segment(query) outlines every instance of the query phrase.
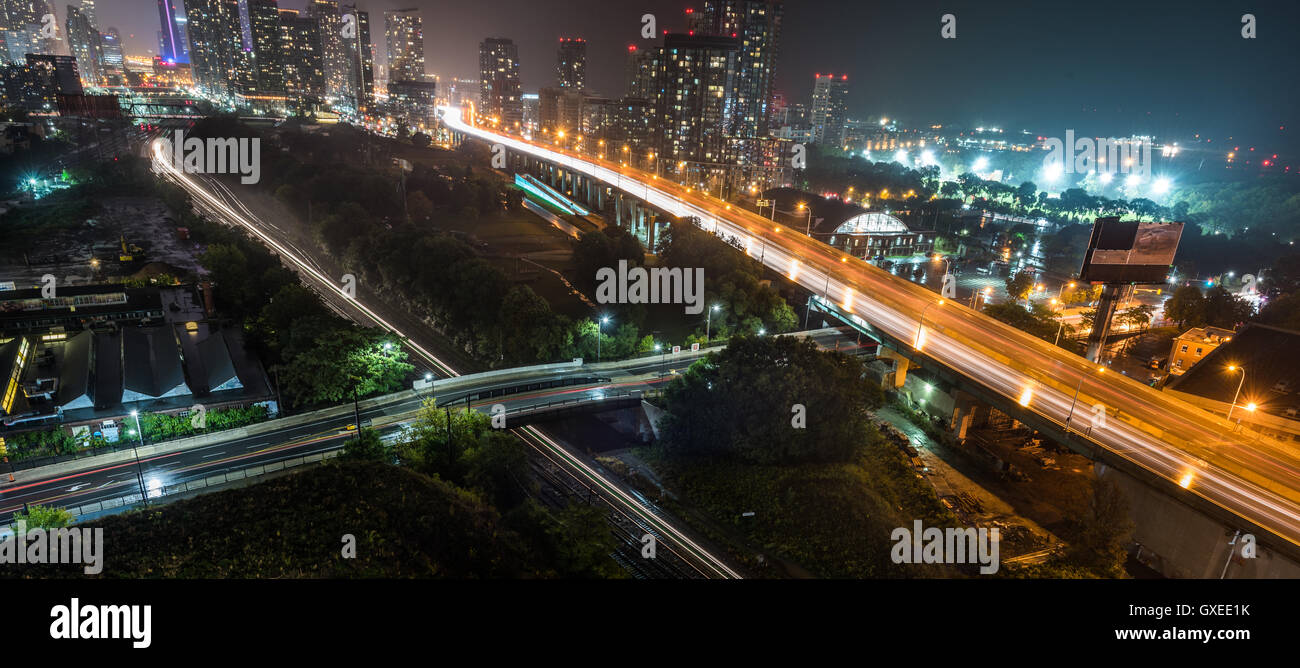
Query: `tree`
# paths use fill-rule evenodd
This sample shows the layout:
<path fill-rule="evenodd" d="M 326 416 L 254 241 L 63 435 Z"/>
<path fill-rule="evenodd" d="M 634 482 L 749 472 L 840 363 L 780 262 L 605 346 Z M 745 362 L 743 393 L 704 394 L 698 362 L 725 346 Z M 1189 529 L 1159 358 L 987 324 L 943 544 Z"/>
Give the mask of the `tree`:
<path fill-rule="evenodd" d="M 1149 325 L 1153 318 L 1155 307 L 1147 304 L 1140 304 L 1120 312 L 1118 316 L 1120 322 L 1139 329 L 1144 330 Z"/>
<path fill-rule="evenodd" d="M 1164 305 L 1165 317 L 1178 323 L 1180 328 L 1200 326 L 1205 323 L 1206 313 L 1206 305 L 1204 296 L 1198 287 L 1191 285 L 1185 285 L 1177 288 Z"/>
<path fill-rule="evenodd" d="M 410 194 L 407 199 L 407 207 L 409 216 L 413 222 L 427 222 L 432 216 L 434 211 L 432 203 L 424 193 L 419 191 L 415 191 Z"/>
<path fill-rule="evenodd" d="M 1068 557 L 1074 563 L 1109 577 L 1121 577 L 1126 556 L 1125 545 L 1133 526 L 1128 514 L 1128 502 L 1117 484 L 1109 480 L 1093 479 L 1090 503 L 1079 524 L 1079 536 L 1070 546 Z"/>
<path fill-rule="evenodd" d="M 297 353 L 280 366 L 281 385 L 291 397 L 295 406 L 320 403 L 333 403 L 378 393 L 391 392 L 402 387 L 405 376 L 414 370 L 398 343 L 381 330 L 348 327 L 322 332 L 316 335 L 310 347 Z"/>
<path fill-rule="evenodd" d="M 535 485 L 531 478 L 527 451 L 523 442 L 508 433 L 492 430 L 480 434 L 475 447 L 467 451 L 465 457 L 467 463 L 466 482 L 500 510 L 504 512 L 517 506 L 527 499 L 530 491 Z"/>
<path fill-rule="evenodd" d="M 359 430 L 355 437 L 348 440 L 345 444 L 340 456 L 341 461 L 362 461 L 389 462 L 391 458 L 377 431 L 369 428 Z"/>
<path fill-rule="evenodd" d="M 1251 316 L 1253 308 L 1249 302 L 1242 298 L 1231 293 L 1220 285 L 1216 285 L 1206 292 L 1204 300 L 1204 317 L 1206 325 L 1230 329 L 1234 329 Z"/>
<path fill-rule="evenodd" d="M 1014 274 L 1007 278 L 1005 283 L 1008 294 L 1013 301 L 1018 301 L 1027 297 L 1034 286 L 1034 276 L 1031 272 L 1024 271 Z"/>
<path fill-rule="evenodd" d="M 416 470 L 429 475 L 436 475 L 457 484 L 464 484 L 470 463 L 465 460 L 465 453 L 477 447 L 480 437 L 490 429 L 490 417 L 483 413 L 461 406 L 454 409 L 450 404 L 439 406 L 432 400 L 427 400 L 396 445 L 396 452 L 400 461 Z"/>
<path fill-rule="evenodd" d="M 14 512 L 12 516 L 14 526 L 17 527 L 19 522 L 25 522 L 26 530 L 58 528 L 66 527 L 71 524 L 74 518 L 67 510 L 51 506 L 31 505 L 26 513 L 19 511 Z"/>
<path fill-rule="evenodd" d="M 848 461 L 863 443 L 870 429 L 866 410 L 882 401 L 881 389 L 864 378 L 858 362 L 840 353 L 819 350 L 813 342 L 786 337 L 733 336 L 727 348 L 697 361 L 667 388 L 666 415 L 661 423 L 661 446 L 668 455 L 677 457 L 724 456 L 757 463 L 780 463 Z"/>
<path fill-rule="evenodd" d="M 1044 340 L 1055 342 L 1058 330 L 1063 338 L 1068 338 L 1073 328 L 1058 321 L 1051 310 L 1040 304 L 1035 304 L 1032 309 L 1027 309 L 1016 303 L 989 304 L 982 310 L 985 314 Z"/>

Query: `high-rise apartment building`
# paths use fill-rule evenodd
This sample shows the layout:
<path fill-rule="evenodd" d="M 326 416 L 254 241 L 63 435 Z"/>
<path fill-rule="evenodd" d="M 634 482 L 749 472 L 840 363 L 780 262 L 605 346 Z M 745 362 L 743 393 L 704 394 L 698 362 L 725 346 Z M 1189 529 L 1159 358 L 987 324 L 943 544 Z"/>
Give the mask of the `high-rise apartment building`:
<path fill-rule="evenodd" d="M 345 5 L 340 8 L 343 18 L 342 31 L 349 33 L 343 35 L 341 41 L 347 64 L 348 76 L 348 87 L 344 97 L 344 103 L 356 112 L 357 116 L 364 116 L 373 110 L 374 100 L 374 68 L 369 13 L 358 9 L 355 5 Z"/>
<path fill-rule="evenodd" d="M 778 0 L 706 0 L 702 14 L 709 34 L 731 37 L 738 41 L 739 49 L 732 116 L 728 121 L 728 133 L 734 137 L 747 138 L 760 138 L 769 136 L 768 123 L 772 101 L 775 70 L 784 5 Z"/>
<path fill-rule="evenodd" d="M 557 85 L 561 88 L 581 91 L 585 89 L 585 82 L 587 47 L 586 40 L 579 38 L 561 38 L 557 54 Z"/>
<path fill-rule="evenodd" d="M 185 5 L 187 23 L 188 41 L 192 49 L 191 65 L 195 84 L 210 95 L 221 97 L 231 97 L 236 91 L 241 61 L 244 57 L 243 34 L 241 28 L 238 0 L 186 0 Z"/>
<path fill-rule="evenodd" d="M 424 82 L 426 78 L 425 69 L 424 40 L 420 9 L 400 9 L 385 11 L 388 71 L 388 81 L 393 82 Z"/>
<path fill-rule="evenodd" d="M 325 98 L 334 103 L 339 103 L 348 96 L 349 84 L 350 61 L 344 49 L 342 34 L 342 15 L 336 0 L 309 0 L 305 9 L 306 17 L 313 22 L 321 44 L 321 58 L 325 84 Z"/>
<path fill-rule="evenodd" d="M 486 38 L 480 45 L 480 84 L 479 113 L 488 118 L 495 118 L 502 129 L 516 131 L 521 130 L 523 118 L 517 47 L 512 40 L 504 38 Z"/>
<path fill-rule="evenodd" d="M 811 108 L 811 121 L 813 141 L 818 144 L 836 146 L 842 143 L 846 117 L 848 86 L 846 75 L 824 74 L 816 73 Z"/>
<path fill-rule="evenodd" d="M 241 39 L 241 56 L 238 67 L 239 73 L 239 94 L 246 100 L 256 100 L 264 102 L 278 99 L 283 101 L 286 91 L 284 69 L 283 48 L 281 44 L 280 17 L 276 0 L 239 0 L 239 19 Z"/>
<path fill-rule="evenodd" d="M 300 98 L 311 97 L 323 100 L 325 96 L 325 81 L 322 45 L 317 22 L 295 10 L 281 8 L 279 12 L 282 53 L 286 89 L 290 95 Z"/>
<path fill-rule="evenodd" d="M 100 35 L 101 49 L 103 55 L 102 64 L 104 69 L 108 71 L 122 71 L 124 64 L 122 43 L 120 33 L 117 28 L 111 27 Z"/>
<path fill-rule="evenodd" d="M 734 97 L 728 94 L 735 87 L 740 42 L 733 38 L 707 35 L 667 34 L 655 60 L 656 86 L 654 109 L 660 160 L 717 163 L 729 162 L 732 157 L 727 153 L 726 120 L 733 117 Z"/>
<path fill-rule="evenodd" d="M 629 45 L 625 69 L 625 96 L 630 98 L 647 99 L 653 99 L 656 91 L 655 80 L 655 49 L 640 49 L 635 45 Z"/>
<path fill-rule="evenodd" d="M 101 65 L 103 57 L 100 34 L 87 15 L 83 13 L 81 8 L 68 5 L 67 10 L 65 28 L 69 49 L 76 62 L 84 84 L 94 86 L 99 85 L 102 77 Z"/>

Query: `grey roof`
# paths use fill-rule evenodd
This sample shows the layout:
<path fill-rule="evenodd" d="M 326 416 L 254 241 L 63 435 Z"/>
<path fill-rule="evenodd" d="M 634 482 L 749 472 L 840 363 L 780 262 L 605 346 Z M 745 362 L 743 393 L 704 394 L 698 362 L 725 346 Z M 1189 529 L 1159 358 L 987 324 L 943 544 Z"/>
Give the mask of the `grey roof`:
<path fill-rule="evenodd" d="M 1231 403 L 1240 383 L 1241 387 L 1238 406 L 1255 402 L 1261 411 L 1273 414 L 1283 414 L 1288 408 L 1300 407 L 1300 357 L 1293 353 L 1300 345 L 1300 332 L 1258 324 L 1248 324 L 1238 331 L 1231 340 L 1217 347 L 1186 372 L 1169 382 L 1168 389 L 1195 395 L 1226 403 Z M 1245 368 L 1244 381 L 1238 372 L 1228 371 L 1228 365 Z"/>
<path fill-rule="evenodd" d="M 96 409 L 105 409 L 120 404 L 122 395 L 122 357 L 121 336 L 116 333 L 94 333 L 94 399 Z"/>
<path fill-rule="evenodd" d="M 208 338 L 198 343 L 197 347 L 203 370 L 206 386 L 202 388 L 193 388 L 197 391 L 210 392 L 234 380 L 239 381 L 223 332 L 218 331 L 212 333 Z"/>
<path fill-rule="evenodd" d="M 93 335 L 88 329 L 74 335 L 63 344 L 63 359 L 57 395 L 57 405 L 64 406 L 87 395 L 90 389 L 91 355 Z"/>
<path fill-rule="evenodd" d="M 142 327 L 123 329 L 123 364 L 125 389 L 149 397 L 162 397 L 185 383 L 177 344 L 170 327 Z"/>

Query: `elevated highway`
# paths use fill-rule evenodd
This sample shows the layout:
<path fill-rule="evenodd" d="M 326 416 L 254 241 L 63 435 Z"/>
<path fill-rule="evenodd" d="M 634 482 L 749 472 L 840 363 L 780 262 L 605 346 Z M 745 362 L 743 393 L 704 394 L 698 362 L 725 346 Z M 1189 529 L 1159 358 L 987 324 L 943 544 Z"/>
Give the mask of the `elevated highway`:
<path fill-rule="evenodd" d="M 862 261 L 762 217 L 654 175 L 474 125 L 455 107 L 440 107 L 443 124 L 454 133 L 505 147 L 508 151 L 548 163 L 631 196 L 674 217 L 691 220 L 774 271 L 779 272 L 906 350 L 909 357 L 941 366 L 977 385 L 1031 423 L 1052 424 L 1070 433 L 1072 446 L 1097 459 L 1139 474 L 1241 528 L 1277 538 L 1292 555 L 1300 544 L 1300 453 L 1289 444 L 1272 441 L 1252 443 L 1234 433 L 1234 424 L 984 315 Z"/>

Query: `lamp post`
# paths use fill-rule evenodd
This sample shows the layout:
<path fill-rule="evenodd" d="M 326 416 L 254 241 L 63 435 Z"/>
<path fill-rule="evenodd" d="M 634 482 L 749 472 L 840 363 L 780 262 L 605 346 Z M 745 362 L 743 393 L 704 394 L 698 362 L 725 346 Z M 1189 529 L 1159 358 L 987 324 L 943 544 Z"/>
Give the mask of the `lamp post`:
<path fill-rule="evenodd" d="M 660 378 L 663 378 L 664 374 L 664 370 L 666 363 L 666 350 L 660 343 L 656 343 L 654 347 L 654 351 L 662 351 L 661 356 L 661 363 Z"/>
<path fill-rule="evenodd" d="M 976 309 L 978 308 L 981 296 L 986 303 L 988 298 L 992 292 L 992 287 L 987 287 L 980 291 L 975 292 L 972 296 L 971 308 Z"/>
<path fill-rule="evenodd" d="M 810 233 L 811 219 L 812 213 L 811 208 L 801 201 L 797 206 L 798 210 L 802 211 L 806 209 L 807 213 L 806 235 L 811 237 Z"/>
<path fill-rule="evenodd" d="M 942 298 L 936 302 L 932 302 L 926 305 L 922 310 L 918 324 L 918 328 L 914 344 L 914 348 L 919 351 L 921 350 L 924 342 L 924 317 L 929 308 L 936 305 L 941 305 L 945 302 Z"/>
<path fill-rule="evenodd" d="M 1072 401 L 1070 410 L 1065 422 L 1067 433 L 1069 432 L 1073 413 L 1075 409 L 1080 391 L 1083 383 L 1087 376 L 1087 372 L 1080 374 L 1080 379 L 1078 384 Z M 1105 367 L 1097 367 L 1097 374 L 1105 373 L 1106 369 Z"/>
<path fill-rule="evenodd" d="M 1240 371 L 1241 377 L 1228 412 L 1226 418 L 1230 420 L 1241 390 L 1243 383 L 1244 385 L 1245 370 L 1243 366 L 1231 365 L 1227 367 L 1228 371 Z"/>
<path fill-rule="evenodd" d="M 1063 291 L 1067 285 L 1066 284 L 1062 284 L 1058 293 L 1058 297 L 1057 299 L 1063 303 Z M 1068 285 L 1069 288 L 1073 290 L 1076 286 L 1076 282 L 1069 282 Z"/>
<path fill-rule="evenodd" d="M 710 336 L 711 328 L 711 313 L 720 309 L 717 304 L 711 306 L 706 316 L 706 338 L 705 342 L 706 346 L 711 339 Z"/>
<path fill-rule="evenodd" d="M 137 446 L 133 442 L 133 452 L 137 467 L 137 475 L 143 503 L 148 504 L 146 492 L 142 474 L 142 466 L 139 458 Z M 130 412 L 130 414 L 134 419 L 136 426 L 136 433 L 140 446 L 144 446 L 143 439 L 143 433 L 141 428 L 137 409 Z"/>
<path fill-rule="evenodd" d="M 601 359 L 601 341 L 603 324 L 607 324 L 609 320 L 609 316 L 602 316 L 598 321 L 598 334 L 597 338 L 598 358 L 599 363 Z"/>

